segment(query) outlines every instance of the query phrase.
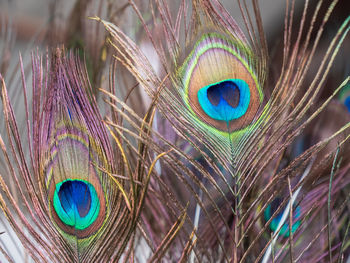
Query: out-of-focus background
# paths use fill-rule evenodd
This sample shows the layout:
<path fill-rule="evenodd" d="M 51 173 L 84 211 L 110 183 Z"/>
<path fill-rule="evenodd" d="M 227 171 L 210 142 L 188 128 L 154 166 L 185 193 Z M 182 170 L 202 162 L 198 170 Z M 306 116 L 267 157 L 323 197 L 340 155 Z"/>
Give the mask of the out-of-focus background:
<path fill-rule="evenodd" d="M 61 0 L 0 0 L 0 11 L 1 23 L 2 27 L 6 20 L 9 20 L 16 32 L 17 38 L 16 45 L 20 47 L 21 44 L 26 44 L 30 40 L 37 36 L 39 32 L 48 29 L 50 21 L 50 6 L 56 6 L 56 10 L 60 12 L 59 16 L 64 19 L 69 19 L 68 16 L 74 6 L 75 1 Z M 265 0 L 260 2 L 263 21 L 267 33 L 270 34 L 274 29 L 283 24 L 285 1 Z M 240 11 L 238 5 L 231 0 L 221 1 L 227 9 L 233 14 L 237 14 L 235 18 L 240 18 Z M 119 6 L 125 5 L 128 1 L 123 0 L 121 1 L 117 1 Z M 104 0 L 100 1 L 105 4 L 112 1 Z M 92 16 L 97 14 L 92 12 L 90 15 Z M 143 0 L 146 4 L 149 0 Z"/>

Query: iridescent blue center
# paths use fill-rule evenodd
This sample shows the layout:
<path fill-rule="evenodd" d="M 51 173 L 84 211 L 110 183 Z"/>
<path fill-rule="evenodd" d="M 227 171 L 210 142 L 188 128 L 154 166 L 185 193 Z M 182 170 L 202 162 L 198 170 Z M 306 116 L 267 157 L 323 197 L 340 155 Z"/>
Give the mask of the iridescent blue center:
<path fill-rule="evenodd" d="M 279 198 L 275 198 L 272 203 L 268 205 L 264 212 L 264 218 L 266 222 L 269 220 L 278 208 L 281 203 L 281 199 Z M 300 216 L 301 211 L 299 206 L 297 206 L 293 211 L 293 221 L 295 221 L 292 226 L 292 233 L 294 233 L 299 227 L 301 223 L 298 219 Z M 285 209 L 280 209 L 281 212 L 276 215 L 271 222 L 269 226 L 272 232 L 275 232 L 282 217 L 284 210 Z M 289 228 L 289 218 L 288 220 L 287 218 L 286 223 L 283 224 L 279 233 L 279 235 L 286 237 L 289 237 L 290 233 Z"/>
<path fill-rule="evenodd" d="M 89 183 L 82 180 L 66 180 L 61 182 L 56 185 L 56 189 L 54 194 L 53 203 L 56 212 L 59 217 L 65 225 L 73 226 L 78 229 L 82 230 L 86 228 L 92 224 L 98 216 L 100 205 L 96 191 L 93 186 Z"/>
<path fill-rule="evenodd" d="M 228 79 L 220 82 L 214 83 L 204 87 L 199 90 L 197 94 L 200 106 L 202 107 L 203 111 L 213 119 L 228 122 L 232 120 L 237 119 L 243 116 L 246 112 L 249 106 L 250 100 L 250 92 L 248 84 L 244 80 L 240 79 Z"/>

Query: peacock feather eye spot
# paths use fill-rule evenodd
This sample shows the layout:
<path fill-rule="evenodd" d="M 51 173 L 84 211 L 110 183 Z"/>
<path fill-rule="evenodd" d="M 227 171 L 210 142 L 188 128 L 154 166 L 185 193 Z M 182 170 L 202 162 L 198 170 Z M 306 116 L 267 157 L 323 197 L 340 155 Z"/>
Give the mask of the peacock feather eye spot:
<path fill-rule="evenodd" d="M 53 205 L 56 213 L 61 221 L 66 225 L 71 226 L 79 230 L 87 229 L 97 219 L 99 212 L 100 208 L 100 204 L 95 188 L 89 183 L 85 181 L 81 180 L 66 180 L 57 184 L 53 200 Z"/>
<path fill-rule="evenodd" d="M 266 222 L 268 222 L 279 207 L 282 202 L 283 201 L 279 198 L 275 198 L 267 207 L 264 212 L 264 218 Z M 292 226 L 292 233 L 294 233 L 299 227 L 301 223 L 300 219 L 299 219 L 301 212 L 300 206 L 297 206 L 293 211 L 293 220 L 295 221 Z M 279 213 L 272 219 L 269 225 L 269 227 L 272 232 L 275 232 L 278 228 L 279 223 L 282 218 L 283 213 L 284 209 L 281 209 Z M 279 234 L 281 236 L 285 237 L 289 237 L 290 234 L 289 223 L 284 223 L 281 228 Z"/>
<path fill-rule="evenodd" d="M 249 126 L 253 126 L 256 120 L 257 114 L 263 101 L 263 92 L 256 65 L 258 59 L 254 56 L 249 46 L 233 36 L 213 32 L 201 35 L 193 45 L 193 49 L 184 60 L 177 61 L 177 65 L 181 65 L 176 72 L 175 78 L 181 81 L 177 83 L 184 88 L 181 91 L 185 105 L 191 111 L 191 115 L 194 119 L 201 127 L 218 135 L 238 135 Z"/>
<path fill-rule="evenodd" d="M 250 102 L 250 91 L 248 85 L 244 80 L 238 79 L 229 79 L 214 83 L 206 86 L 198 90 L 197 94 L 199 103 L 201 107 L 206 114 L 212 118 L 216 120 L 228 122 L 239 118 L 243 116 L 246 112 L 249 106 Z"/>

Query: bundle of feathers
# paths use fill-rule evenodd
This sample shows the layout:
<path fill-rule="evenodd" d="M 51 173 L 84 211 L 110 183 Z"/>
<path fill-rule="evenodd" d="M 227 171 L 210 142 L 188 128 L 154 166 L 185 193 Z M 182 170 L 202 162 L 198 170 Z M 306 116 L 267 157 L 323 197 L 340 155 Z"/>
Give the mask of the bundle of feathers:
<path fill-rule="evenodd" d="M 0 86 L 2 111 L 0 119 L 0 262 L 310 262 L 350 262 L 350 5 L 345 1 L 286 1 L 280 29 L 274 32 L 265 32 L 260 6 L 265 2 L 238 0 L 225 6 L 218 0 L 130 0 L 120 4 L 109 1 L 77 0 L 70 13 L 60 17 L 62 10 L 57 1 L 51 1 L 49 8 L 50 18 L 28 47 L 35 50 L 24 59 L 13 55 L 12 45 L 16 42 L 15 27 L 3 17 L 1 30 Z"/>

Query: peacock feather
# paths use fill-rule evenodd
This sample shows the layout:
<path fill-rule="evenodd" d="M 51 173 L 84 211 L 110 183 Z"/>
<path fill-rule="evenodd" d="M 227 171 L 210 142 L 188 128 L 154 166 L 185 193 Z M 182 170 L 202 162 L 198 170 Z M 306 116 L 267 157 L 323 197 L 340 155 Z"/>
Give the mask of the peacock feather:
<path fill-rule="evenodd" d="M 233 39 L 226 39 L 218 34 L 213 33 L 202 35 L 200 40 L 197 41 L 188 57 L 179 69 L 179 78 L 182 83 L 183 99 L 189 109 L 197 118 L 196 123 L 200 122 L 206 129 L 210 130 L 214 128 L 213 133 L 218 133 L 222 132 L 227 135 L 244 133 L 247 124 L 251 124 L 256 114 L 263 99 L 263 93 L 261 89 L 261 81 L 258 80 L 255 72 L 254 63 L 256 59 L 251 51 L 237 40 Z"/>
<path fill-rule="evenodd" d="M 80 94 L 73 90 L 65 90 L 56 86 L 60 84 L 64 87 L 67 83 L 59 83 L 59 78 L 57 83 L 52 83 L 47 97 L 51 98 L 44 107 L 46 110 L 43 115 L 43 129 L 36 132 L 42 136 L 41 143 L 37 150 L 40 157 L 38 164 L 42 167 L 40 172 L 43 186 L 45 186 L 49 205 L 49 209 L 52 220 L 67 237 L 72 237 L 83 240 L 95 235 L 106 222 L 111 212 L 108 203 L 114 203 L 116 189 L 107 196 L 107 186 L 113 183 L 97 167 L 103 167 L 108 171 L 113 171 L 110 165 L 112 159 L 110 147 L 106 142 L 106 130 L 100 128 L 101 137 L 94 138 L 93 134 L 98 134 L 94 127 L 89 127 L 91 123 L 98 123 L 97 120 L 89 119 L 87 112 L 92 111 L 87 105 L 88 101 L 82 99 Z M 55 69 L 56 73 L 63 69 Z M 76 110 L 80 108 L 85 110 Z"/>
<path fill-rule="evenodd" d="M 77 57 L 72 54 L 68 57 L 63 54 L 64 50 L 57 49 L 51 59 L 47 58 L 46 72 L 42 65 L 42 59 L 38 56 L 33 57 L 32 133 L 30 133 L 28 105 L 25 99 L 28 122 L 27 139 L 31 156 L 28 160 L 23 154 L 23 148 L 15 119 L 7 94 L 4 80 L 2 78 L 2 97 L 5 118 L 7 122 L 7 135 L 12 147 L 8 150 L 1 138 L 1 145 L 7 167 L 16 187 L 21 192 L 14 191 L 8 187 L 7 177 L 1 176 L 1 207 L 9 221 L 16 230 L 19 237 L 30 256 L 36 261 L 65 262 L 81 262 L 118 260 L 127 245 L 136 225 L 142 192 L 139 187 L 130 192 L 129 184 L 133 177 L 126 181 L 114 177 L 117 172 L 117 153 L 113 150 L 106 126 L 102 120 L 96 105 L 85 70 Z M 25 83 L 22 92 L 26 92 Z M 139 176 L 138 181 L 144 180 Z"/>

